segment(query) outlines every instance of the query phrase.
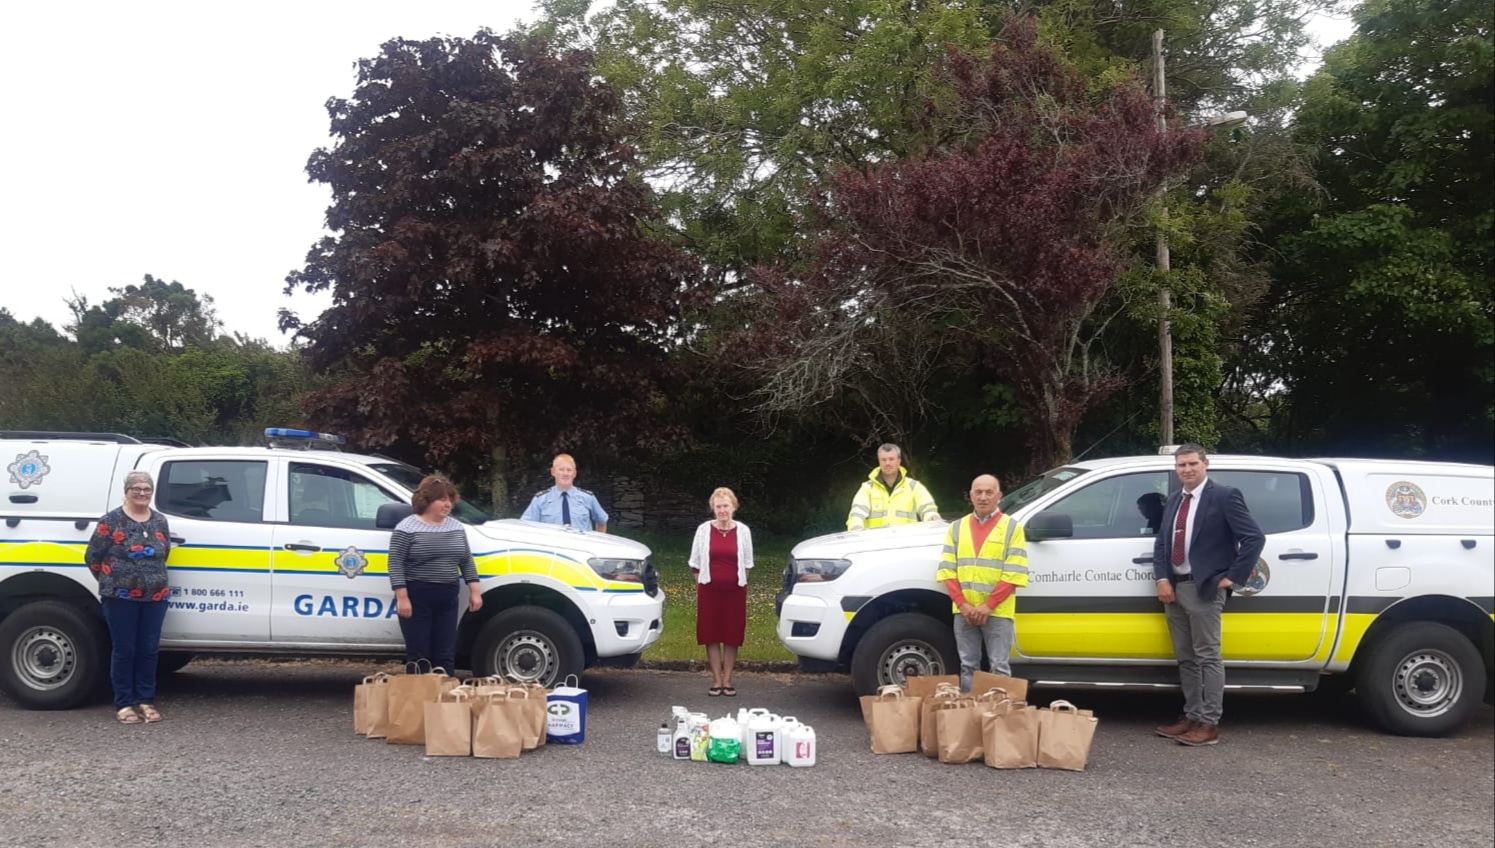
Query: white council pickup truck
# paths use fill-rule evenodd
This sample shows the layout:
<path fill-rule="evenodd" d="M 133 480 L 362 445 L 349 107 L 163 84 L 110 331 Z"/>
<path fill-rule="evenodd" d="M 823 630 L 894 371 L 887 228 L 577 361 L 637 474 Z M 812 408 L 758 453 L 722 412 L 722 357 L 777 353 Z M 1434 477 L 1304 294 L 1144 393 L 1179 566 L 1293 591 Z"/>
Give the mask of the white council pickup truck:
<path fill-rule="evenodd" d="M 1222 624 L 1228 685 L 1303 691 L 1323 686 L 1354 690 L 1374 721 L 1392 733 L 1435 736 L 1450 733 L 1464 722 L 1487 692 L 1495 649 L 1495 470 L 1488 466 L 1351 459 L 1289 459 L 1223 455 L 1210 457 L 1209 478 L 1239 488 L 1267 539 L 1251 580 L 1228 601 Z M 1138 504 L 1178 489 L 1170 454 L 1077 462 L 1051 471 L 1008 492 L 1000 506 L 1023 523 L 1027 535 L 1030 584 L 1018 592 L 1014 673 L 1044 684 L 1177 686 L 1177 673 L 1152 567 L 1154 533 Z M 810 668 L 849 667 L 855 687 L 863 695 L 912 674 L 941 674 L 957 668 L 949 599 L 934 577 L 948 524 L 931 523 L 823 536 L 794 547 L 777 604 L 779 639 Z"/>
<path fill-rule="evenodd" d="M 86 543 L 100 515 L 123 502 L 123 477 L 132 470 L 148 471 L 156 482 L 153 507 L 168 517 L 173 543 L 168 559 L 171 594 L 162 637 L 163 668 L 181 667 L 199 652 L 302 656 L 404 656 L 386 565 L 391 528 L 410 512 L 410 497 L 423 475 L 419 470 L 388 458 L 304 447 L 342 440 L 304 431 L 271 430 L 271 447 L 186 448 L 144 443 L 116 434 L 0 432 L 0 460 L 8 470 L 0 516 L 0 685 L 25 707 L 63 709 L 87 702 L 107 679 L 110 650 L 94 579 L 82 561 Z M 459 622 L 458 662 L 481 676 L 495 672 L 549 685 L 596 662 L 628 665 L 661 636 L 664 600 L 648 548 L 624 538 L 517 520 L 496 520 L 461 501 L 452 515 L 465 524 L 484 592 L 484 607 Z"/>

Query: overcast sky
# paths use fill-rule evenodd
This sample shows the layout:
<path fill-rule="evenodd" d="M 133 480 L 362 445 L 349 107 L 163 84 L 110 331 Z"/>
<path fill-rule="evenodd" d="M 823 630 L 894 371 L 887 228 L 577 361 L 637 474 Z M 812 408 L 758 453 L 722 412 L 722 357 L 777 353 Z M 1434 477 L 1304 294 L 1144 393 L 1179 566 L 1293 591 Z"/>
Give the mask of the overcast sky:
<path fill-rule="evenodd" d="M 108 288 L 137 283 L 147 274 L 210 294 L 227 329 L 285 344 L 275 325 L 277 310 L 286 305 L 309 321 L 329 303 L 324 296 L 282 295 L 283 280 L 320 236 L 329 194 L 324 186 L 308 184 L 303 168 L 312 150 L 330 143 L 325 101 L 352 94 L 355 61 L 376 54 L 380 44 L 392 37 L 470 36 L 484 25 L 501 32 L 533 16 L 531 0 L 271 0 L 249 5 L 157 0 L 70 3 L 17 0 L 0 7 L 0 30 L 8 35 L 0 59 L 6 117 L 0 139 L 0 241 L 1 305 L 22 321 L 41 317 L 60 329 L 70 320 L 66 300 L 75 292 L 96 303 L 108 298 Z M 1321 30 L 1330 42 L 1349 32 L 1345 22 L 1324 22 Z"/>

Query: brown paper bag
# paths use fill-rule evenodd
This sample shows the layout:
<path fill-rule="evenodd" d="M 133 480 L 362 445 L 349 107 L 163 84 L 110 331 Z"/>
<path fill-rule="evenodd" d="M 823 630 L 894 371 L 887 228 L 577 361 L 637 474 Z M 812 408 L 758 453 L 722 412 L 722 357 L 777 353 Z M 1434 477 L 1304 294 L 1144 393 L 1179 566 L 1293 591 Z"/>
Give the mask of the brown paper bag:
<path fill-rule="evenodd" d="M 972 695 L 978 695 L 994 688 L 999 688 L 1005 691 L 1014 702 L 1027 700 L 1029 684 L 1027 680 L 977 670 L 973 675 L 971 690 Z"/>
<path fill-rule="evenodd" d="M 518 699 L 511 700 L 508 693 L 492 693 L 471 699 L 472 720 L 472 756 L 479 758 L 518 758 L 522 750 L 524 723 L 523 708 Z"/>
<path fill-rule="evenodd" d="M 937 758 L 939 753 L 938 744 L 938 727 L 935 717 L 935 710 L 939 705 L 961 698 L 957 677 L 955 683 L 938 683 L 930 694 L 923 696 L 921 706 L 920 749 L 927 758 Z"/>
<path fill-rule="evenodd" d="M 886 686 L 880 690 L 878 695 L 865 697 L 864 711 L 868 718 L 872 751 L 877 754 L 911 753 L 918 750 L 919 719 L 921 699 L 906 697 L 900 687 Z"/>
<path fill-rule="evenodd" d="M 1039 741 L 1038 710 L 1021 701 L 1003 700 L 985 710 L 982 714 L 983 758 L 987 766 L 1002 769 L 1036 768 Z"/>
<path fill-rule="evenodd" d="M 968 763 L 983 757 L 980 711 L 974 698 L 962 697 L 939 704 L 934 713 L 937 727 L 938 758 L 940 762 L 953 764 Z"/>
<path fill-rule="evenodd" d="M 457 687 L 439 695 L 437 701 L 424 703 L 424 728 L 426 756 L 470 756 L 472 752 L 472 736 L 473 714 L 468 700 L 472 695 L 472 689 L 465 687 Z"/>
<path fill-rule="evenodd" d="M 1039 711 L 1039 731 L 1037 763 L 1039 767 L 1079 771 L 1083 771 L 1086 766 L 1098 721 L 1090 710 L 1080 710 L 1068 701 L 1059 700 L 1051 703 L 1048 709 Z"/>
<path fill-rule="evenodd" d="M 364 678 L 362 682 L 355 686 L 354 699 L 354 729 L 356 734 L 379 738 L 383 737 L 387 723 L 387 683 L 390 675 L 379 673 Z M 377 737 L 373 732 L 377 727 L 378 731 Z"/>
<path fill-rule="evenodd" d="M 880 686 L 876 695 L 872 696 L 861 696 L 859 700 L 864 721 L 870 731 L 872 722 L 871 713 L 871 704 L 879 697 L 886 693 L 891 693 L 895 692 L 904 693 L 904 687 L 894 684 Z"/>
<path fill-rule="evenodd" d="M 508 687 L 508 697 L 518 702 L 523 721 L 522 749 L 526 751 L 534 750 L 545 745 L 548 726 L 547 703 L 547 690 L 539 684 L 513 684 Z"/>
<path fill-rule="evenodd" d="M 390 744 L 424 745 L 425 741 L 424 732 L 424 704 L 434 702 L 444 692 L 456 687 L 459 682 L 439 669 L 430 673 L 410 673 L 392 676 L 389 681 L 387 694 L 389 723 L 386 741 Z"/>

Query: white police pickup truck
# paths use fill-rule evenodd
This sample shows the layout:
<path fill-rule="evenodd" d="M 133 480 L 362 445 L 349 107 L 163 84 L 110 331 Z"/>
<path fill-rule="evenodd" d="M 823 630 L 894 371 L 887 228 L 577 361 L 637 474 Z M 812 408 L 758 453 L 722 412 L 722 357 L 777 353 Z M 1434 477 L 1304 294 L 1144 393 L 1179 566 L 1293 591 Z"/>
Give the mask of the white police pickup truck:
<path fill-rule="evenodd" d="M 96 582 L 82 562 L 84 547 L 99 516 L 122 502 L 123 477 L 132 470 L 149 471 L 156 483 L 153 507 L 168 517 L 174 544 L 168 558 L 171 594 L 162 637 L 163 668 L 181 667 L 197 652 L 319 656 L 403 656 L 403 644 L 385 566 L 391 528 L 406 514 L 421 471 L 385 457 L 304 448 L 342 440 L 303 431 L 272 430 L 269 448 L 187 448 L 145 443 L 117 434 L 0 432 L 0 459 L 7 469 L 0 528 L 0 685 L 24 706 L 48 710 L 84 704 L 107 681 L 110 641 L 99 610 Z M 517 520 L 495 520 L 462 501 L 452 514 L 466 525 L 485 597 L 481 612 L 464 615 L 459 628 L 459 663 L 481 675 L 495 672 L 548 685 L 599 661 L 627 666 L 661 636 L 664 603 L 648 548 L 628 539 Z"/>
<path fill-rule="evenodd" d="M 1495 470 L 1488 466 L 1340 459 L 1304 460 L 1222 455 L 1210 457 L 1209 478 L 1239 488 L 1268 540 L 1250 581 L 1230 598 L 1223 618 L 1223 648 L 1229 686 L 1293 690 L 1354 689 L 1372 719 L 1389 731 L 1410 735 L 1444 735 L 1459 727 L 1486 694 L 1495 650 Z M 1014 672 L 1035 681 L 1080 685 L 1177 685 L 1176 668 L 1151 566 L 1156 519 L 1149 522 L 1142 508 L 1180 486 L 1168 455 L 1082 461 L 1056 469 L 1008 492 L 1001 507 L 1026 526 L 1030 586 L 1018 591 Z M 934 579 L 947 525 L 934 523 L 832 535 L 804 541 L 793 549 L 778 602 L 778 637 L 809 668 L 849 667 L 856 689 L 864 694 L 911 674 L 942 674 L 957 667 L 949 598 Z"/>

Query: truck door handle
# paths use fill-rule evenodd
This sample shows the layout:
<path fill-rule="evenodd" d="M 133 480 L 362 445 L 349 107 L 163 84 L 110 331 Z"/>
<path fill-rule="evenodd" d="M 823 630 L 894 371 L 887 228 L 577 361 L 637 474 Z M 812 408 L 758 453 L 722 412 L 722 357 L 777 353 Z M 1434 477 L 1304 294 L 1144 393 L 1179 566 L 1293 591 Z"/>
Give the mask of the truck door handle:
<path fill-rule="evenodd" d="M 1313 560 L 1318 558 L 1318 554 L 1310 552 L 1300 552 L 1296 553 L 1285 553 L 1278 556 L 1279 560 Z"/>
<path fill-rule="evenodd" d="M 186 543 L 185 537 L 182 537 L 173 535 L 169 537 L 169 538 L 172 543 L 176 545 L 182 545 Z"/>
<path fill-rule="evenodd" d="M 1152 556 L 1148 555 L 1149 556 L 1135 557 L 1131 560 L 1135 564 L 1152 564 L 1154 560 Z"/>
<path fill-rule="evenodd" d="M 314 545 L 293 543 L 287 543 L 283 546 L 287 551 L 304 552 L 320 552 L 323 548 Z"/>

